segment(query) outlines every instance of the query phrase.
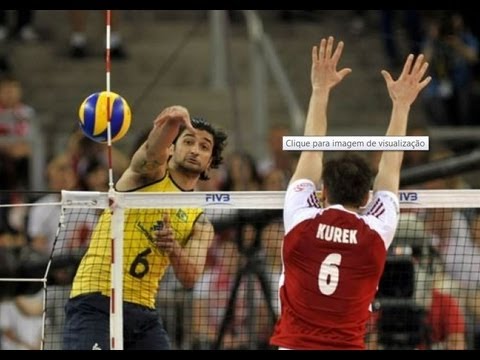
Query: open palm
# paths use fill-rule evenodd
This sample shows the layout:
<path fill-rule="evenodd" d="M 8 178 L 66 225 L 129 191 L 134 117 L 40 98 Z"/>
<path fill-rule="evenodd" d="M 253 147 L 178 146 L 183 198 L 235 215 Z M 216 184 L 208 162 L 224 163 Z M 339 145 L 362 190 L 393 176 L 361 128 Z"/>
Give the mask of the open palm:
<path fill-rule="evenodd" d="M 345 68 L 341 70 L 337 71 L 337 66 L 343 50 L 344 44 L 341 40 L 333 52 L 334 39 L 331 35 L 327 41 L 324 37 L 320 42 L 320 46 L 314 46 L 312 50 L 312 61 L 311 78 L 312 88 L 330 89 L 342 81 L 342 79 L 352 71 L 350 68 Z"/>
<path fill-rule="evenodd" d="M 429 76 L 422 80 L 428 68 L 428 63 L 424 61 L 424 54 L 419 54 L 414 62 L 414 55 L 410 54 L 407 58 L 402 71 L 398 79 L 394 81 L 389 72 L 384 70 L 381 72 L 386 82 L 387 88 L 392 101 L 399 102 L 409 105 L 413 103 L 422 89 L 426 87 L 431 80 L 431 77 Z"/>

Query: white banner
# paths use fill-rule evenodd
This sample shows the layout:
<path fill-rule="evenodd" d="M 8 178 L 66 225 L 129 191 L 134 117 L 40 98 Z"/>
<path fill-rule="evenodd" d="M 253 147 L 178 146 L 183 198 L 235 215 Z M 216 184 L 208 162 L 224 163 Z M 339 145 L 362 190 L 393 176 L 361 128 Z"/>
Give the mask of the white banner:
<path fill-rule="evenodd" d="M 429 136 L 283 136 L 283 150 L 288 151 L 429 151 Z"/>

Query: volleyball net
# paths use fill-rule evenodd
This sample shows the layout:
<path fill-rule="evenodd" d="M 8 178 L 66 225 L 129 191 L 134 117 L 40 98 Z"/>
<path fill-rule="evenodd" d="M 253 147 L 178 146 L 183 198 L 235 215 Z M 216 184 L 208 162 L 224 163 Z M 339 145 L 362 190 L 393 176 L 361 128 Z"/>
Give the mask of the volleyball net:
<path fill-rule="evenodd" d="M 268 341 L 278 314 L 278 281 L 281 271 L 281 247 L 283 236 L 282 210 L 285 192 L 115 193 L 113 206 L 108 193 L 64 191 L 61 202 L 44 203 L 37 207 L 45 222 L 56 223 L 55 240 L 48 255 L 11 246 L 4 239 L 0 247 L 0 328 L 5 334 L 10 326 L 23 326 L 23 332 L 40 339 L 44 349 L 61 349 L 64 332 L 65 306 L 69 297 L 90 293 L 116 296 L 120 293 L 125 303 L 139 303 L 147 307 L 156 308 L 174 349 L 269 349 Z M 477 212 L 480 202 L 480 190 L 410 190 L 400 192 L 401 208 L 400 223 L 388 257 L 367 329 L 367 347 L 372 349 L 461 348 L 473 349 L 476 345 L 476 325 L 480 312 L 480 249 L 477 244 L 480 239 L 480 223 Z M 173 271 L 163 250 L 158 250 L 153 233 L 169 226 L 192 261 L 184 273 Z M 130 338 L 131 317 L 127 306 L 113 315 L 109 304 L 98 316 L 112 319 L 111 334 L 116 341 L 115 348 L 124 348 L 117 343 Z M 196 263 L 195 256 L 200 264 L 205 256 L 205 269 L 193 283 L 188 273 Z M 213 225 L 213 231 L 206 226 L 197 227 L 202 211 Z M 114 251 L 122 259 L 111 266 Z M 33 312 L 36 305 L 41 311 Z"/>

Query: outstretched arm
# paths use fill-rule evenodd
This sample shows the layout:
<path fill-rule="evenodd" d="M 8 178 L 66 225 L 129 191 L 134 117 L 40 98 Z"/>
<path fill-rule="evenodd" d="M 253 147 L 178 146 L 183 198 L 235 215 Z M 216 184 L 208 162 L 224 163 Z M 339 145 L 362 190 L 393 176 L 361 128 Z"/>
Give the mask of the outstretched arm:
<path fill-rule="evenodd" d="M 387 136 L 404 136 L 406 133 L 409 111 L 412 104 L 415 100 L 422 89 L 426 87 L 431 80 L 430 76 L 422 80 L 428 68 L 428 63 L 424 61 L 424 54 L 419 55 L 415 60 L 413 55 L 409 54 L 405 63 L 402 72 L 395 82 L 388 71 L 382 70 L 382 74 L 385 79 L 389 94 L 392 101 L 392 111 L 389 126 L 386 133 Z M 379 164 L 379 169 L 375 180 L 373 189 L 374 191 L 385 190 L 397 193 L 399 188 L 400 172 L 403 156 L 403 151 L 385 151 L 382 154 Z"/>
<path fill-rule="evenodd" d="M 325 136 L 327 128 L 327 106 L 331 89 L 343 80 L 343 78 L 351 72 L 351 69 L 345 68 L 339 71 L 336 69 L 343 50 L 344 43 L 340 41 L 333 52 L 334 38 L 330 36 L 328 40 L 322 39 L 319 47 L 314 46 L 312 50 L 312 59 L 311 78 L 312 90 L 304 133 L 305 136 Z M 321 176 L 322 169 L 323 153 L 319 151 L 303 151 L 300 156 L 296 169 L 292 177 L 291 182 L 302 178 L 309 179 L 316 183 L 318 182 Z"/>
<path fill-rule="evenodd" d="M 172 106 L 163 110 L 154 121 L 154 125 L 146 140 L 134 154 L 128 168 L 123 174 L 116 185 L 116 189 L 120 191 L 126 191 L 137 187 L 146 182 L 159 179 L 164 176 L 167 166 L 167 162 L 169 155 L 169 148 L 176 137 L 181 125 L 185 125 L 188 129 L 193 130 L 188 110 L 181 106 Z"/>

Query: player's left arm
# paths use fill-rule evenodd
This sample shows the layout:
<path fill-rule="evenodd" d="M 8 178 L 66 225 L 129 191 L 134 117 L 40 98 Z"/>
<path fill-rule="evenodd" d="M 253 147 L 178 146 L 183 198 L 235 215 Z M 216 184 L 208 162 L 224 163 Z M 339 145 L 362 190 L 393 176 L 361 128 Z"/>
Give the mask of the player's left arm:
<path fill-rule="evenodd" d="M 206 260 L 207 252 L 211 244 L 214 237 L 214 230 L 212 225 L 205 215 L 202 213 L 194 224 L 193 231 L 187 244 L 183 247 L 168 234 L 168 227 L 163 230 L 158 232 L 157 237 L 157 245 L 159 249 L 167 253 L 177 278 L 185 288 L 192 288 L 203 272 Z M 166 236 L 162 237 L 165 232 L 167 232 Z"/>
<path fill-rule="evenodd" d="M 330 92 L 336 85 L 342 81 L 344 77 L 350 73 L 352 69 L 346 68 L 337 71 L 337 65 L 339 61 L 345 44 L 341 40 L 334 50 L 334 39 L 331 35 L 328 39 L 322 39 L 319 46 L 314 46 L 312 50 L 311 84 L 312 89 L 304 132 L 304 136 L 322 136 L 326 135 L 327 127 L 327 109 L 329 100 Z M 308 179 L 316 183 L 320 180 L 322 169 L 323 153 L 319 151 L 302 151 L 290 184 L 299 179 Z"/>
<path fill-rule="evenodd" d="M 385 80 L 390 98 L 392 102 L 392 108 L 390 122 L 385 136 L 405 136 L 407 128 L 409 114 L 412 105 L 421 91 L 428 85 L 431 80 L 430 76 L 424 77 L 428 68 L 428 64 L 424 59 L 424 55 L 421 54 L 416 57 L 411 53 L 407 58 L 401 73 L 397 80 L 394 80 L 389 72 L 382 70 L 382 74 Z M 381 156 L 373 187 L 373 191 L 389 191 L 395 194 L 399 193 L 400 173 L 403 157 L 403 151 L 384 151 Z"/>

